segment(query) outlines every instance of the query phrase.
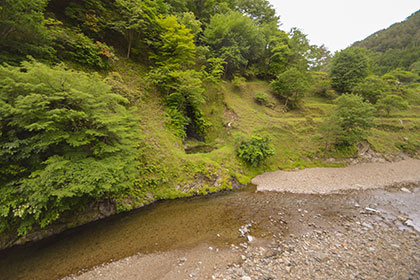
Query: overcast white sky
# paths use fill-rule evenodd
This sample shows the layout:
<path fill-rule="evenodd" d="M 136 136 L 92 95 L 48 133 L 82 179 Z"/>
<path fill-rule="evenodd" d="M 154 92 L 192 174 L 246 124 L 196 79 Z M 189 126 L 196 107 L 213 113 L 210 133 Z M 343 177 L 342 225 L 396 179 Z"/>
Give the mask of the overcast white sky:
<path fill-rule="evenodd" d="M 307 34 L 312 44 L 320 45 L 324 44 L 327 48 L 333 52 L 347 47 L 356 41 L 362 40 L 371 34 L 381 29 L 387 28 L 394 23 L 402 21 L 415 12 L 420 9 L 420 0 L 354 0 L 350 1 L 336 0 L 269 0 L 275 8 L 282 24 L 281 29 L 287 31 L 292 27 L 297 27 Z"/>

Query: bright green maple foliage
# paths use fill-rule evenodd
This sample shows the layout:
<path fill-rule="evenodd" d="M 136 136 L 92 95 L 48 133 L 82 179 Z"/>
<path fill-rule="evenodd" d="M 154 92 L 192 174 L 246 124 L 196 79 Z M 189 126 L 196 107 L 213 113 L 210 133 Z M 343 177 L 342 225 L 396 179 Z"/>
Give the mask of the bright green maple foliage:
<path fill-rule="evenodd" d="M 0 67 L 0 174 L 0 231 L 18 225 L 20 234 L 27 232 L 35 224 L 45 226 L 59 218 L 61 213 L 67 210 L 80 210 L 99 199 L 106 198 L 131 186 L 136 173 L 135 159 L 138 155 L 137 148 L 139 144 L 139 126 L 131 110 L 127 109 L 127 100 L 118 95 L 111 93 L 111 88 L 103 82 L 97 76 L 66 70 L 62 67 L 50 67 L 36 62 L 24 62 L 21 67 L 4 66 Z"/>

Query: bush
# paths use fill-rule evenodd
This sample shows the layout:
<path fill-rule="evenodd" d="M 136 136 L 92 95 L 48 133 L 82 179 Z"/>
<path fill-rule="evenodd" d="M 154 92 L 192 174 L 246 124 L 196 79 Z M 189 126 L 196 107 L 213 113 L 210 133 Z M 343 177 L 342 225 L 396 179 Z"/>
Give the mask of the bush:
<path fill-rule="evenodd" d="M 255 101 L 259 104 L 263 105 L 266 104 L 268 97 L 268 95 L 267 94 L 263 92 L 260 92 L 255 95 Z"/>
<path fill-rule="evenodd" d="M 246 79 L 244 77 L 240 76 L 234 76 L 233 80 L 232 81 L 233 85 L 235 89 L 240 91 L 245 89 L 246 85 Z"/>
<path fill-rule="evenodd" d="M 50 67 L 36 62 L 24 62 L 21 67 L 0 66 L 0 155 L 2 159 L 0 165 L 0 232 L 18 227 L 18 234 L 25 234 L 35 225 L 45 227 L 66 211 L 78 211 L 100 199 L 110 197 L 131 187 L 136 176 L 136 160 L 139 154 L 137 150 L 140 134 L 138 122 L 133 111 L 127 109 L 128 100 L 111 92 L 111 88 L 96 76 L 66 70 L 61 67 Z"/>
<path fill-rule="evenodd" d="M 57 51 L 57 56 L 62 59 L 73 61 L 92 68 L 101 69 L 105 69 L 109 67 L 109 61 L 115 60 L 116 57 L 112 49 L 105 44 L 98 41 L 95 43 L 94 41 L 83 34 L 67 28 L 61 27 L 52 27 L 50 32 L 53 38 L 53 46 Z"/>
<path fill-rule="evenodd" d="M 257 167 L 262 163 L 270 156 L 274 155 L 274 150 L 270 144 L 269 138 L 267 137 L 252 136 L 250 139 L 242 141 L 240 145 L 237 150 L 237 154 L 239 158 L 245 162 L 253 167 Z"/>

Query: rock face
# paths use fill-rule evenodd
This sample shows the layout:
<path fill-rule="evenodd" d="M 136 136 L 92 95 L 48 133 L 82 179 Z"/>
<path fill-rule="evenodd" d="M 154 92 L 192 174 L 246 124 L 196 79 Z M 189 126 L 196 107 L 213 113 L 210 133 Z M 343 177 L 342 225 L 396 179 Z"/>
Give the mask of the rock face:
<path fill-rule="evenodd" d="M 331 193 L 345 190 L 356 189 L 362 189 L 383 188 L 388 186 L 418 184 L 420 181 L 420 160 L 409 159 L 397 162 L 377 163 L 367 163 L 351 166 L 344 168 L 313 168 L 290 172 L 282 171 L 277 171 L 263 174 L 256 177 L 251 181 L 257 186 L 258 191 L 285 191 L 297 193 Z"/>

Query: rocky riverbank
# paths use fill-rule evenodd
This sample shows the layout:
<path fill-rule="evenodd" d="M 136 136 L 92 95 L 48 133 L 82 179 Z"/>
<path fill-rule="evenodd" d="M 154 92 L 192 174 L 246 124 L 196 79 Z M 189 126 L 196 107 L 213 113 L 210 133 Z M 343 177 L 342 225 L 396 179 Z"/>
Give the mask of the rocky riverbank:
<path fill-rule="evenodd" d="M 359 217 L 357 222 L 343 222 L 340 230 L 331 229 L 315 230 L 299 236 L 292 236 L 288 239 L 274 238 L 271 243 L 265 246 L 251 246 L 241 252 L 241 260 L 229 264 L 225 270 L 213 274 L 211 279 L 240 279 L 244 280 L 257 279 L 367 279 L 420 279 L 420 237 L 418 233 L 411 230 L 401 230 L 389 224 L 377 221 L 369 217 Z"/>
<path fill-rule="evenodd" d="M 173 280 L 190 279 L 246 280 L 289 279 L 420 279 L 420 233 L 414 229 L 418 226 L 420 207 L 420 188 L 392 188 L 385 190 L 352 191 L 344 194 L 312 195 L 285 194 L 274 192 L 256 193 L 247 197 L 249 212 L 244 213 L 242 226 L 237 229 L 238 241 L 231 243 L 209 243 L 194 247 L 149 254 L 140 254 L 96 267 L 91 270 L 64 278 L 81 280 L 102 279 L 169 279 Z M 218 235 L 214 238 L 224 238 Z"/>

